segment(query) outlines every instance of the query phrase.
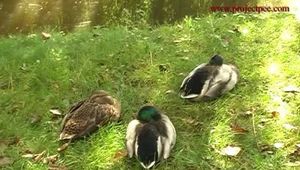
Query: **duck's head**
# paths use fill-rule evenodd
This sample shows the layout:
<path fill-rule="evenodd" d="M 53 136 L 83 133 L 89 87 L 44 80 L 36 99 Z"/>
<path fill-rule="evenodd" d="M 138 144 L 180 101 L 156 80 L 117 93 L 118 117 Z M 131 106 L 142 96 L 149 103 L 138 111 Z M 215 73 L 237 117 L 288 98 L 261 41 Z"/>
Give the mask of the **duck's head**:
<path fill-rule="evenodd" d="M 223 58 L 219 55 L 215 55 L 210 59 L 209 64 L 212 65 L 221 66 L 223 63 Z"/>
<path fill-rule="evenodd" d="M 111 104 L 111 105 L 115 103 L 114 100 L 114 98 L 109 95 L 108 92 L 107 92 L 103 90 L 99 90 L 99 91 L 94 92 L 91 96 L 89 100 L 91 102 L 101 104 Z"/>
<path fill-rule="evenodd" d="M 161 118 L 160 111 L 159 113 L 158 109 L 151 105 L 147 105 L 143 106 L 138 112 L 137 115 L 137 119 L 144 122 L 156 121 L 160 119 Z"/>

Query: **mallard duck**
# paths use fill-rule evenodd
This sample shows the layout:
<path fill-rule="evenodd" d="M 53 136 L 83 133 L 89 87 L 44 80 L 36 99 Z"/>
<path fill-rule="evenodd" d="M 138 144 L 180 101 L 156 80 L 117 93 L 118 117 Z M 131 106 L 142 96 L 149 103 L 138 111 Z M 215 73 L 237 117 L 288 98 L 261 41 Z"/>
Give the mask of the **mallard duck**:
<path fill-rule="evenodd" d="M 62 130 L 59 137 L 60 140 L 71 140 L 79 138 L 87 135 L 95 131 L 98 127 L 103 125 L 111 121 L 115 121 L 119 119 L 121 111 L 121 107 L 120 103 L 106 92 L 102 90 L 94 92 L 89 98 L 84 100 L 77 103 L 71 107 L 69 111 L 64 118 L 62 122 Z"/>
<path fill-rule="evenodd" d="M 134 155 L 138 160 L 144 169 L 149 169 L 152 167 L 162 159 L 166 159 L 169 157 L 171 149 L 174 147 L 176 140 L 176 132 L 174 127 L 167 115 L 160 113 L 157 108 L 151 105 L 145 105 L 139 110 L 137 114 L 137 118 L 131 121 L 127 127 L 126 140 L 126 144 L 128 155 L 131 159 Z"/>
<path fill-rule="evenodd" d="M 218 55 L 214 55 L 208 63 L 201 64 L 191 71 L 187 77 L 183 81 L 180 87 L 181 94 L 181 98 L 194 100 L 198 100 L 200 99 L 205 101 L 214 99 L 228 91 L 234 88 L 238 81 L 239 73 L 238 69 L 234 65 L 228 64 L 223 64 L 223 58 Z"/>

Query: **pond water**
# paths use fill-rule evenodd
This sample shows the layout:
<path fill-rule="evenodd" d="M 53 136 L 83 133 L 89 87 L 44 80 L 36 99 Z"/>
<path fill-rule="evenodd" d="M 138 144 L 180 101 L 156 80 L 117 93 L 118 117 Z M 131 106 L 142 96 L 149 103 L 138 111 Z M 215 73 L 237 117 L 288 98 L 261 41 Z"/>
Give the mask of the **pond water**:
<path fill-rule="evenodd" d="M 179 20 L 183 18 L 187 15 L 192 16 L 204 15 L 208 13 L 211 6 L 216 6 L 220 5 L 227 6 L 238 5 L 236 6 L 256 5 L 258 0 L 231 0 L 227 1 L 215 0 L 125 0 L 45 0 L 0 0 L 0 34 L 3 34 L 19 32 L 30 32 L 39 28 L 48 27 L 46 26 L 62 29 L 60 30 L 69 31 L 77 27 L 81 27 L 91 25 L 116 24 L 145 23 L 154 24 L 171 23 Z"/>

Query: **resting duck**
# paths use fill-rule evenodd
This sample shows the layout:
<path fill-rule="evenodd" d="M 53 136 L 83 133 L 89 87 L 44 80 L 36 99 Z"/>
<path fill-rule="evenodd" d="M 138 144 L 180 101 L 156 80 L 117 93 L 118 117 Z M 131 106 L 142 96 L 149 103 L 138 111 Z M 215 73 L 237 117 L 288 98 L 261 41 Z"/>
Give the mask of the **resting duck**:
<path fill-rule="evenodd" d="M 214 99 L 218 97 L 228 91 L 234 88 L 234 87 L 238 81 L 239 73 L 238 69 L 234 65 L 228 64 L 223 64 L 223 58 L 218 55 L 214 55 L 208 63 L 204 63 L 199 65 L 192 71 L 189 74 L 183 81 L 180 87 L 181 94 L 181 98 L 194 100 L 198 100 L 200 99 L 205 101 Z"/>
<path fill-rule="evenodd" d="M 153 106 L 149 105 L 145 105 L 138 111 L 137 118 L 131 121 L 127 127 L 126 140 L 126 144 L 129 158 L 133 158 L 134 154 L 144 169 L 149 169 L 152 167 L 162 159 L 166 159 L 169 157 L 171 149 L 174 147 L 176 140 L 176 132 L 174 127 L 171 121 L 166 115 L 159 112 L 158 109 Z"/>
<path fill-rule="evenodd" d="M 67 114 L 64 118 L 62 124 L 62 130 L 59 137 L 60 140 L 71 140 L 83 137 L 95 131 L 98 127 L 103 125 L 111 121 L 115 121 L 120 118 L 121 110 L 121 105 L 116 99 L 109 95 L 106 91 L 101 90 L 95 92 L 88 98 L 84 100 L 79 102 L 70 108 L 69 112 Z"/>

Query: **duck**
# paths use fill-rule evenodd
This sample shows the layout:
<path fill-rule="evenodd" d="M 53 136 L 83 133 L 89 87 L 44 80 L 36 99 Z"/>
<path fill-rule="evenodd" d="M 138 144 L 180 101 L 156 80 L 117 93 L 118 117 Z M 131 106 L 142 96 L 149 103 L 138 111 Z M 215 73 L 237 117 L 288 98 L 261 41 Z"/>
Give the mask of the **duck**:
<path fill-rule="evenodd" d="M 159 162 L 164 159 L 165 161 L 170 155 L 170 153 L 176 142 L 176 131 L 174 126 L 170 120 L 168 116 L 160 112 L 156 107 L 152 105 L 146 104 L 140 108 L 135 119 L 131 121 L 128 125 L 126 135 L 126 144 L 127 152 L 130 159 L 135 156 L 141 165 L 145 169 L 149 169 L 155 166 Z"/>
<path fill-rule="evenodd" d="M 186 76 L 182 82 L 181 87 L 180 85 L 181 98 L 186 99 L 193 101 L 203 100 L 204 101 L 208 101 L 213 100 L 225 93 L 233 89 L 237 83 L 239 78 L 239 71 L 237 67 L 231 64 L 223 64 L 224 60 L 222 56 L 218 55 L 213 55 L 210 59 L 208 63 L 203 63 L 199 65 L 195 68 Z"/>
<path fill-rule="evenodd" d="M 112 121 L 118 121 L 120 117 L 121 113 L 121 104 L 117 99 L 113 97 L 107 92 L 103 90 L 98 90 L 93 93 L 87 98 L 71 106 L 68 112 L 62 121 L 62 125 L 61 132 L 59 136 L 59 140 L 67 140 L 71 141 L 79 138 L 84 137 L 96 131 L 100 127 Z"/>

